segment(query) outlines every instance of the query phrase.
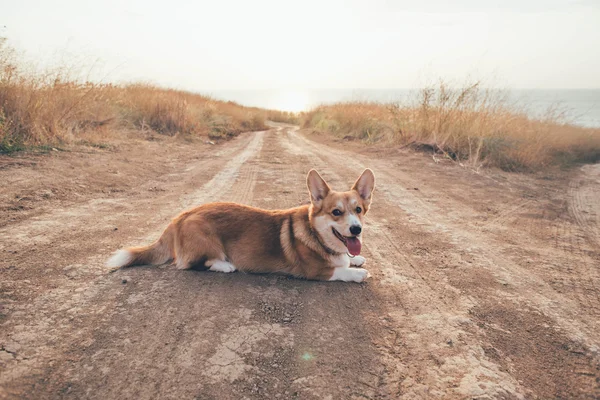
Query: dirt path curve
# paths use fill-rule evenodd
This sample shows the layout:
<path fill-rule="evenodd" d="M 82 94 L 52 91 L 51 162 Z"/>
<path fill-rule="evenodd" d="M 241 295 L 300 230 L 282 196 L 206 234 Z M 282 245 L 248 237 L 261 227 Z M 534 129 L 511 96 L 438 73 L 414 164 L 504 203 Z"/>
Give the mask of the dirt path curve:
<path fill-rule="evenodd" d="M 481 176 L 457 167 L 437 165 L 418 155 L 369 150 L 305 136 L 294 127 L 278 125 L 271 131 L 245 134 L 222 146 L 175 147 L 166 161 L 146 153 L 149 164 L 143 171 L 117 164 L 138 180 L 118 192 L 74 200 L 0 225 L 0 250 L 6 259 L 0 263 L 0 398 L 214 398 L 222 399 L 253 398 L 593 398 L 599 395 L 600 256 L 598 251 L 600 174 L 599 165 L 586 167 L 568 185 L 508 175 Z M 376 171 L 377 185 L 374 206 L 368 218 L 364 252 L 373 278 L 365 284 L 307 282 L 280 276 L 216 273 L 140 267 L 108 274 L 103 264 L 109 253 L 120 246 L 138 244 L 156 238 L 171 217 L 186 207 L 209 201 L 229 200 L 271 209 L 289 207 L 306 202 L 305 174 L 315 166 L 335 188 L 345 189 L 366 165 Z M 24 185 L 19 168 L 14 175 L 14 186 Z"/>

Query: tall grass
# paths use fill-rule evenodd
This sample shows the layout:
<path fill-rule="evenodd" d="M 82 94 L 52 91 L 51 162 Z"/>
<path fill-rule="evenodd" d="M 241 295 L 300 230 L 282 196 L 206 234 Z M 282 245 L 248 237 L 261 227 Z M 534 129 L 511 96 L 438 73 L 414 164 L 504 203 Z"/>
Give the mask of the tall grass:
<path fill-rule="evenodd" d="M 119 85 L 96 83 L 74 78 L 68 69 L 64 68 L 41 73 L 28 70 L 4 40 L 0 37 L 0 152 L 10 152 L 30 146 L 67 143 L 77 139 L 83 132 L 92 130 L 101 132 L 107 128 L 125 127 L 153 131 L 166 135 L 203 135 L 213 138 L 224 138 L 245 131 L 265 129 L 266 110 L 244 107 L 235 103 L 219 101 L 197 94 L 176 90 L 165 89 L 146 84 Z"/>
<path fill-rule="evenodd" d="M 366 102 L 350 102 L 318 107 L 303 115 L 303 126 L 345 137 L 359 138 L 367 142 L 377 142 L 394 143 L 432 149 L 460 162 L 476 168 L 487 165 L 499 167 L 506 170 L 534 170 L 550 165 L 600 161 L 600 129 L 588 129 L 563 123 L 559 114 L 550 112 L 545 118 L 532 119 L 521 109 L 508 101 L 504 92 L 482 88 L 479 82 L 455 88 L 443 82 L 435 86 L 428 87 L 416 93 L 414 101 L 409 104 L 386 104 Z"/>
<path fill-rule="evenodd" d="M 286 123 L 291 124 L 299 124 L 301 120 L 299 113 L 290 112 L 286 111 L 272 110 L 266 110 L 266 119 L 270 120 L 270 121 Z"/>

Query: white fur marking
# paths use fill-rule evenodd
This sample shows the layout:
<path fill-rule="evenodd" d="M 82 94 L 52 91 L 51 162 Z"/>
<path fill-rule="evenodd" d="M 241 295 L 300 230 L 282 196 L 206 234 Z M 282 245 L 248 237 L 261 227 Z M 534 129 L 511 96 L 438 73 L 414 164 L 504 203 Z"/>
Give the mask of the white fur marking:
<path fill-rule="evenodd" d="M 369 277 L 369 273 L 366 269 L 358 268 L 349 268 L 342 267 L 338 268 L 335 268 L 332 277 L 328 280 L 333 281 L 358 282 L 363 282 Z"/>
<path fill-rule="evenodd" d="M 329 258 L 330 266 L 336 268 L 348 268 L 350 264 L 350 257 L 345 253 L 344 253 L 337 256 L 330 256 Z"/>
<path fill-rule="evenodd" d="M 235 266 L 230 263 L 226 261 L 217 260 L 217 261 L 212 262 L 209 270 L 212 271 L 218 272 L 229 273 L 236 271 L 236 270 Z"/>
<path fill-rule="evenodd" d="M 116 268 L 122 267 L 127 264 L 131 261 L 132 257 L 131 253 L 128 250 L 122 249 L 115 252 L 106 263 L 106 266 Z"/>
<path fill-rule="evenodd" d="M 350 214 L 349 217 L 349 225 L 352 226 L 357 225 L 362 227 L 361 224 L 360 220 L 358 219 L 356 215 L 352 214 Z"/>
<path fill-rule="evenodd" d="M 366 261 L 365 257 L 358 255 L 357 256 L 351 257 L 350 258 L 350 265 L 355 266 L 360 266 L 364 265 Z"/>

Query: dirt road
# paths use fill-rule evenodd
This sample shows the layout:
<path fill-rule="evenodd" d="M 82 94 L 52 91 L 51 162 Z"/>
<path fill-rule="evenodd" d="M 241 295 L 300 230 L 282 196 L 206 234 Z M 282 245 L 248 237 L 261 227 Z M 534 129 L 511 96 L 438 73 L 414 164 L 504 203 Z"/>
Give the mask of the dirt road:
<path fill-rule="evenodd" d="M 409 151 L 374 148 L 307 135 L 290 126 L 278 126 L 270 131 L 244 134 L 230 142 L 215 146 L 162 139 L 122 145 L 117 148 L 0 159 L 0 277 L 0 398 L 186 399 L 388 398 L 425 399 L 599 398 L 600 386 L 600 164 L 569 173 L 528 175 L 490 171 L 480 174 Z M 373 206 L 368 216 L 363 249 L 372 278 L 364 284 L 310 282 L 279 276 L 217 273 L 142 267 L 108 273 L 103 263 L 114 249 L 155 240 L 173 215 L 190 206 L 216 200 L 234 201 L 266 208 L 288 208 L 308 201 L 304 179 L 311 167 L 316 167 L 334 188 L 346 190 L 365 166 L 374 169 L 377 180 Z"/>

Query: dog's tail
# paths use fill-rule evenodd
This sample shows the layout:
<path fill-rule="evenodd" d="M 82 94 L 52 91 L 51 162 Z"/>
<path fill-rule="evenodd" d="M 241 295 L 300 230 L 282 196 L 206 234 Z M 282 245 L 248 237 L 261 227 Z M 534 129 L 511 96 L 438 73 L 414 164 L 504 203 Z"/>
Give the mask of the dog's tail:
<path fill-rule="evenodd" d="M 173 258 L 172 247 L 172 243 L 171 226 L 169 226 L 157 241 L 150 245 L 146 246 L 127 248 L 116 251 L 107 262 L 106 265 L 114 269 L 123 268 L 139 265 L 159 265 L 165 263 Z"/>

